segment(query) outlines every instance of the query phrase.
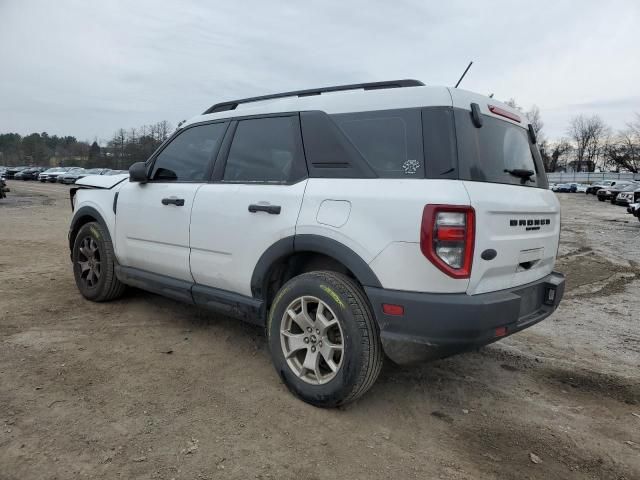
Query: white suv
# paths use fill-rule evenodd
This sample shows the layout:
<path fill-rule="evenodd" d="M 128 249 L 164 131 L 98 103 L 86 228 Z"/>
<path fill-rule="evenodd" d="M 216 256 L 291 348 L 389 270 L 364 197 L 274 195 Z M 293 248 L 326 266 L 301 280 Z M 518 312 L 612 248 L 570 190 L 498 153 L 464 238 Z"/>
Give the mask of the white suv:
<path fill-rule="evenodd" d="M 74 274 L 80 292 L 91 301 L 106 301 L 121 295 L 127 284 L 265 326 L 274 366 L 292 393 L 317 406 L 330 407 L 353 401 L 369 389 L 380 372 L 384 353 L 398 363 L 442 356 L 489 343 L 530 326 L 552 314 L 564 291 L 564 276 L 553 271 L 560 233 L 560 210 L 557 198 L 549 189 L 533 131 L 518 111 L 487 97 L 457 89 L 425 86 L 414 79 L 323 88 L 218 103 L 179 128 L 146 162 L 132 165 L 128 176 L 84 177 L 70 193 L 75 212 L 68 235 Z"/>

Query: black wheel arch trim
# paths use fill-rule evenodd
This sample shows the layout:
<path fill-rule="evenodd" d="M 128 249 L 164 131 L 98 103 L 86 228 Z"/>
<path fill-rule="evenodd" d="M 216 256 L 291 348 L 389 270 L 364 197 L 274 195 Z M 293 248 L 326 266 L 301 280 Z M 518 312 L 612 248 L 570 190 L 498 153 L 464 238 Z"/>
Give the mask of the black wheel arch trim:
<path fill-rule="evenodd" d="M 95 208 L 88 206 L 84 206 L 77 210 L 74 214 L 71 221 L 68 234 L 69 248 L 72 255 L 73 246 L 75 238 L 75 235 L 85 222 L 80 223 L 83 218 L 88 217 L 94 218 L 96 222 L 98 222 L 104 230 L 108 240 L 111 241 L 110 233 L 106 223 L 100 213 Z"/>
<path fill-rule="evenodd" d="M 364 286 L 382 288 L 380 281 L 367 263 L 356 253 L 350 248 L 336 240 L 324 236 L 311 234 L 301 234 L 280 239 L 264 252 L 256 264 L 251 280 L 251 287 L 252 295 L 256 298 L 263 299 L 265 295 L 266 285 L 272 266 L 280 260 L 295 253 L 308 252 L 323 254 L 330 257 L 343 264 L 356 278 Z"/>

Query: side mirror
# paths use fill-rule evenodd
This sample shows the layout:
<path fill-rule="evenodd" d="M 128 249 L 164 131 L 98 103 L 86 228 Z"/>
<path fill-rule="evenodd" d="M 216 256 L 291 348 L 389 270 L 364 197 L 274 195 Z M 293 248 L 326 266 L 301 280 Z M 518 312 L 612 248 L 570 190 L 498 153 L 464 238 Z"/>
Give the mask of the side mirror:
<path fill-rule="evenodd" d="M 132 164 L 129 169 L 130 181 L 133 182 L 145 183 L 148 181 L 147 172 L 147 165 L 143 162 L 137 162 Z"/>

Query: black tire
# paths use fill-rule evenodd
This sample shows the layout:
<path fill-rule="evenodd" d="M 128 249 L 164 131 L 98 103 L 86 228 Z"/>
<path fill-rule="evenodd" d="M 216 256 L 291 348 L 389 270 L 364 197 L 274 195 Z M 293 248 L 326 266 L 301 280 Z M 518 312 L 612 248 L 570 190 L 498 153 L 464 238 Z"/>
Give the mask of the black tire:
<path fill-rule="evenodd" d="M 89 300 L 96 302 L 102 302 L 116 299 L 124 293 L 125 285 L 118 280 L 115 274 L 115 256 L 111 240 L 108 231 L 97 222 L 89 222 L 80 228 L 75 238 L 72 253 L 73 270 L 76 284 L 81 294 Z M 93 257 L 92 269 L 97 275 L 92 275 L 89 281 L 88 276 L 88 270 L 84 269 Z M 92 251 L 97 252 L 90 257 L 85 252 Z"/>
<path fill-rule="evenodd" d="M 604 198 L 599 196 L 598 199 L 599 201 L 604 202 L 605 200 Z"/>
<path fill-rule="evenodd" d="M 318 271 L 303 274 L 293 278 L 280 289 L 271 307 L 267 323 L 268 342 L 274 367 L 289 390 L 303 401 L 319 407 L 328 408 L 340 406 L 354 401 L 370 389 L 379 375 L 383 362 L 383 352 L 377 324 L 363 290 L 354 280 L 342 274 L 326 271 Z M 335 313 L 341 329 L 341 340 L 344 346 L 341 354 L 340 365 L 333 378 L 322 384 L 311 384 L 299 377 L 285 358 L 284 349 L 281 339 L 281 329 L 287 309 L 302 296 L 311 296 L 320 300 Z"/>

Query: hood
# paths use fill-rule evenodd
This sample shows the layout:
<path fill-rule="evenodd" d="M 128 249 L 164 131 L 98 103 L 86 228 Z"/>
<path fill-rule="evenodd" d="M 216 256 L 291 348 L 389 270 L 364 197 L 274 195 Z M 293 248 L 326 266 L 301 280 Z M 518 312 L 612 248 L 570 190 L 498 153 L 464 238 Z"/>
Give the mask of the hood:
<path fill-rule="evenodd" d="M 124 174 L 116 175 L 89 175 L 82 178 L 77 181 L 75 185 L 82 186 L 86 186 L 90 187 L 99 188 L 109 189 L 122 182 L 123 181 L 128 179 L 129 175 L 128 172 Z"/>

